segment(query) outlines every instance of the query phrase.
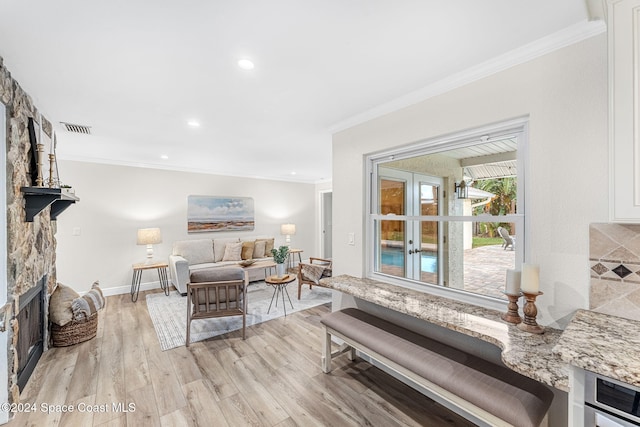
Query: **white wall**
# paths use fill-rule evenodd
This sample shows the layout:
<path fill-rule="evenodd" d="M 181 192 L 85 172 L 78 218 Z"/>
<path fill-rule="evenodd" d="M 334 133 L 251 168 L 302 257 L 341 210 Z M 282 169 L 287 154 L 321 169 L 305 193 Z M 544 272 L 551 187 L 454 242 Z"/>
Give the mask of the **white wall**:
<path fill-rule="evenodd" d="M 365 275 L 363 242 L 365 193 L 363 158 L 366 154 L 522 116 L 529 116 L 529 131 L 527 200 L 527 230 L 526 261 L 540 264 L 543 296 L 538 299 L 539 323 L 563 327 L 576 308 L 588 308 L 589 283 L 588 262 L 589 252 L 588 227 L 591 222 L 607 221 L 608 216 L 606 35 L 602 34 L 433 98 L 335 134 L 333 138 L 333 238 L 334 271 L 339 274 Z M 356 246 L 347 245 L 348 232 L 356 232 Z"/>
<path fill-rule="evenodd" d="M 287 222 L 296 223 L 296 235 L 291 237 L 291 246 L 305 250 L 303 257 L 312 255 L 317 246 L 316 232 L 317 200 L 315 185 L 276 181 L 109 165 L 60 160 L 58 165 L 61 179 L 65 183 L 73 186 L 80 201 L 71 206 L 57 218 L 57 276 L 59 282 L 71 286 L 78 291 L 87 291 L 93 281 L 98 279 L 106 293 L 129 292 L 132 273 L 131 264 L 146 260 L 146 247 L 136 245 L 136 232 L 138 228 L 161 227 L 163 243 L 154 246 L 154 258 L 166 260 L 171 252 L 173 242 L 177 240 L 220 237 L 271 235 L 276 237 L 276 244 L 284 244 L 284 236 L 280 235 L 280 224 Z M 187 234 L 187 199 L 189 195 L 235 196 L 252 197 L 255 205 L 255 231 Z M 142 277 L 143 289 L 145 283 L 155 286 L 158 279 L 156 271 L 146 271 Z M 74 229 L 79 229 L 81 235 L 73 236 Z"/>

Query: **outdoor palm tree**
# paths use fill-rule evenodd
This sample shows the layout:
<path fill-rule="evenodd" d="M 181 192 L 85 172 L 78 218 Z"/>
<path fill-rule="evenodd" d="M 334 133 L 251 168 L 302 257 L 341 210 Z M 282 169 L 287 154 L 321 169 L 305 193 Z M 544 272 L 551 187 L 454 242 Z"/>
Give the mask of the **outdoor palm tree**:
<path fill-rule="evenodd" d="M 503 178 L 499 178 L 480 180 L 473 183 L 473 187 L 496 194 L 489 204 L 477 208 L 476 214 L 483 213 L 487 213 L 493 215 L 503 215 L 516 213 L 515 209 L 517 197 L 517 181 L 515 177 L 507 177 Z M 506 227 L 511 233 L 511 224 L 507 223 L 486 223 L 488 234 L 493 237 L 498 226 Z"/>

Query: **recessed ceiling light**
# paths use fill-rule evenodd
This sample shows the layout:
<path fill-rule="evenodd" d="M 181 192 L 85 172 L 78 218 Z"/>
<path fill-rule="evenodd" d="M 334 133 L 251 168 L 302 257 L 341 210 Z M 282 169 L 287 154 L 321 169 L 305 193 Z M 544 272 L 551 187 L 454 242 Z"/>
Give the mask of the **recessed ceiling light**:
<path fill-rule="evenodd" d="M 254 69 L 255 66 L 253 62 L 247 59 L 242 59 L 238 61 L 238 66 L 243 69 L 246 70 L 250 70 Z"/>
<path fill-rule="evenodd" d="M 170 159 L 169 158 L 169 156 L 165 154 L 163 155 L 161 155 L 160 158 L 164 160 Z"/>
<path fill-rule="evenodd" d="M 197 120 L 193 119 L 192 119 L 188 121 L 187 124 L 192 127 L 199 127 L 200 125 L 200 124 Z"/>
<path fill-rule="evenodd" d="M 298 173 L 296 171 L 292 171 L 291 174 L 291 175 L 295 175 Z"/>

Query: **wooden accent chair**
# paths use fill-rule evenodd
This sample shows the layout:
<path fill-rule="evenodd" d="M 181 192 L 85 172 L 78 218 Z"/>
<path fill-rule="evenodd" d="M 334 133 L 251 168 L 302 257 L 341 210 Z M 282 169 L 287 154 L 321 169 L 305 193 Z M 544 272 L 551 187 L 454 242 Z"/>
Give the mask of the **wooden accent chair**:
<path fill-rule="evenodd" d="M 187 285 L 187 318 L 186 347 L 190 345 L 190 337 L 191 321 L 201 319 L 229 316 L 236 316 L 241 315 L 243 323 L 242 330 L 242 339 L 245 340 L 247 299 L 246 297 L 247 287 L 244 270 L 239 267 L 221 267 L 194 271 L 190 277 L 190 281 Z"/>
<path fill-rule="evenodd" d="M 319 280 L 324 277 L 331 277 L 332 271 L 332 260 L 326 259 L 311 257 L 308 263 L 299 263 L 298 268 L 298 299 L 301 299 L 301 289 L 303 284 L 308 284 L 311 290 L 313 285 L 317 285 Z"/>

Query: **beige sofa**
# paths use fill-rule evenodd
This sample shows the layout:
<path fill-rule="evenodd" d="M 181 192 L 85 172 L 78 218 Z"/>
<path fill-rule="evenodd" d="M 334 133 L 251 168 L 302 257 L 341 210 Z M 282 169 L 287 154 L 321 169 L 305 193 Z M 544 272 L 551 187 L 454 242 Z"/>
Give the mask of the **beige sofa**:
<path fill-rule="evenodd" d="M 176 288 L 182 295 L 186 295 L 187 287 L 192 272 L 208 268 L 215 268 L 227 266 L 235 266 L 244 259 L 252 259 L 267 260 L 272 259 L 271 250 L 274 246 L 274 237 L 266 236 L 255 236 L 257 237 L 199 239 L 176 241 L 173 245 L 172 253 L 169 257 L 169 268 L 172 282 Z M 251 269 L 249 273 L 249 281 L 263 280 L 265 276 L 265 269 Z M 238 245 L 241 249 L 238 253 Z"/>

